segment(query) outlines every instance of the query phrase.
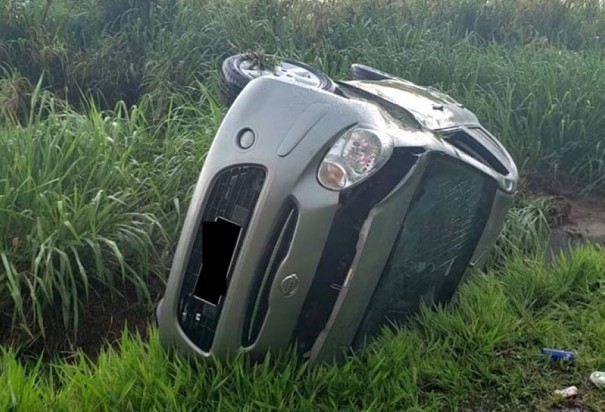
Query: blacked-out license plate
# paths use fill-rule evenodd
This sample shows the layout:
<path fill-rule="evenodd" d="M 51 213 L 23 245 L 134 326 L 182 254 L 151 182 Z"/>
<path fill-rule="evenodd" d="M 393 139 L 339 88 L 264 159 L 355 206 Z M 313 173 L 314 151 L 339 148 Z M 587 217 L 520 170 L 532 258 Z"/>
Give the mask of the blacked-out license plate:
<path fill-rule="evenodd" d="M 194 290 L 193 295 L 205 301 L 214 305 L 218 304 L 220 298 L 226 294 L 227 290 L 227 277 L 229 270 L 237 244 L 241 230 L 241 226 L 225 219 L 220 217 L 214 222 L 202 222 L 202 267 Z"/>

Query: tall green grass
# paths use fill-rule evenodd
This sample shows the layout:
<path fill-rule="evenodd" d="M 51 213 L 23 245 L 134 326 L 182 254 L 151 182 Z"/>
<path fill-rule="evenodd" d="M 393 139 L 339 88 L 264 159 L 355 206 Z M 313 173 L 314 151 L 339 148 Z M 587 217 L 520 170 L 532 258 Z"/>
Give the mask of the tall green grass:
<path fill-rule="evenodd" d="M 66 325 L 77 326 L 80 307 L 91 292 L 96 293 L 105 287 L 117 292 L 124 285 L 132 285 L 141 299 L 149 300 L 148 279 L 154 276 L 164 279 L 188 200 L 204 154 L 207 150 L 212 132 L 209 116 L 193 108 L 199 116 L 200 124 L 182 120 L 193 116 L 186 107 L 175 108 L 161 126 L 149 126 L 141 108 L 119 105 L 112 111 L 99 111 L 93 104 L 85 115 L 76 113 L 45 92 L 33 97 L 32 109 L 26 124 L 8 124 L 0 128 L 0 225 L 3 229 L 0 239 L 0 313 L 11 313 L 14 326 L 34 332 L 44 332 L 45 310 L 58 305 Z"/>
<path fill-rule="evenodd" d="M 59 308 L 65 324 L 75 328 L 88 295 L 131 285 L 146 300 L 149 277 L 165 277 L 195 179 L 224 110 L 217 105 L 215 70 L 222 57 L 235 52 L 260 49 L 313 63 L 339 79 L 353 62 L 366 63 L 423 84 L 437 85 L 476 112 L 482 122 L 502 139 L 524 170 L 537 170 L 596 191 L 605 191 L 604 85 L 605 13 L 597 0 L 463 0 L 338 0 L 326 1 L 282 0 L 84 0 L 0 1 L 0 224 L 0 311 L 12 317 L 13 327 L 37 335 L 44 332 L 47 311 Z M 13 351 L 0 354 L 0 410 L 386 410 L 547 410 L 567 404 L 552 395 L 552 390 L 573 384 L 580 386 L 579 404 L 596 410 L 605 409 L 602 396 L 585 379 L 592 370 L 600 368 L 605 339 L 603 294 L 604 250 L 582 248 L 555 265 L 544 265 L 542 254 L 551 220 L 548 200 L 520 199 L 509 215 L 486 272 L 473 274 L 453 306 L 423 311 L 397 330 L 385 331 L 378 341 L 340 366 L 297 365 L 289 354 L 277 353 L 258 366 L 244 358 L 206 363 L 163 351 L 153 329 L 149 343 L 126 333 L 119 350 L 107 348 L 95 362 L 81 354 L 49 364 L 19 360 Z M 579 358 L 575 365 L 551 365 L 538 353 L 543 346 L 576 349 Z"/>
<path fill-rule="evenodd" d="M 554 200 L 548 197 L 533 197 L 525 195 L 519 195 L 507 215 L 499 236 L 494 246 L 481 266 L 490 269 L 496 269 L 512 258 L 520 258 L 524 257 L 537 258 L 544 256 L 548 246 L 548 242 L 551 228 L 560 223 L 556 219 L 554 211 L 555 205 Z"/>
<path fill-rule="evenodd" d="M 362 352 L 350 357 L 341 365 L 298 365 L 289 353 L 273 353 L 262 363 L 253 365 L 244 357 L 224 361 L 189 359 L 180 354 L 164 352 L 154 329 L 148 342 L 126 333 L 119 349 L 107 349 L 93 362 L 81 354 L 46 366 L 37 361 L 19 362 L 10 351 L 0 355 L 0 409 L 18 411 L 49 410 L 112 411 L 168 410 L 175 411 L 207 410 L 228 411 L 276 410 L 317 411 L 354 410 L 391 411 L 395 410 L 428 411 L 455 410 L 534 411 L 576 406 L 589 410 L 602 410 L 605 406 L 603 394 L 588 381 L 589 373 L 602 368 L 602 354 L 605 349 L 605 305 L 603 301 L 605 269 L 605 252 L 584 247 L 575 251 L 572 259 L 562 260 L 556 266 L 544 265 L 540 259 L 521 256 L 508 259 L 499 271 L 486 275 L 476 274 L 463 286 L 458 304 L 436 310 L 424 310 L 408 324 L 391 331 L 385 330 L 381 337 Z M 577 361 L 573 364 L 552 364 L 540 353 L 543 346 L 577 351 Z M 554 395 L 554 389 L 577 385 L 581 393 L 576 400 L 566 401 Z"/>
<path fill-rule="evenodd" d="M 605 99 L 600 91 L 605 85 L 605 11 L 597 0 L 497 0 L 434 1 L 420 0 L 336 0 L 320 2 L 301 0 L 236 0 L 218 1 L 170 0 L 88 1 L 60 0 L 29 3 L 13 0 L 0 0 L 3 23 L 0 35 L 0 117 L 27 117 L 28 94 L 42 76 L 43 86 L 82 110 L 92 97 L 100 108 L 111 109 L 121 100 L 130 106 L 151 99 L 155 111 L 147 115 L 150 121 L 158 123 L 176 98 L 180 105 L 204 99 L 197 84 L 215 89 L 215 69 L 224 56 L 241 51 L 262 49 L 279 55 L 299 58 L 322 68 L 335 78 L 343 77 L 352 62 L 366 63 L 420 83 L 440 86 L 478 113 L 481 120 L 503 140 L 523 169 L 546 173 L 594 191 L 605 191 L 605 139 L 603 135 Z"/>
<path fill-rule="evenodd" d="M 215 70 L 220 59 L 230 53 L 261 48 L 282 56 L 291 56 L 319 66 L 336 78 L 342 78 L 352 62 L 366 63 L 423 84 L 432 84 L 444 89 L 477 113 L 481 121 L 503 141 L 524 170 L 536 170 L 583 186 L 588 190 L 605 192 L 605 96 L 605 54 L 600 34 L 605 17 L 595 1 L 524 0 L 487 2 L 478 0 L 432 2 L 424 0 L 374 1 L 233 0 L 221 1 L 168 0 L 90 1 L 60 0 L 30 3 L 13 0 L 0 0 L 0 120 L 0 224 L 6 229 L 0 240 L 0 312 L 11 313 L 14 326 L 43 331 L 45 308 L 59 305 L 65 322 L 77 326 L 79 309 L 94 283 L 116 289 L 118 285 L 131 284 L 145 298 L 147 276 L 164 276 L 192 188 L 206 151 L 225 110 L 217 104 Z M 493 261 L 535 248 L 547 226 L 542 204 L 514 209 Z M 513 225 L 536 228 L 529 231 L 509 229 Z M 528 26 L 537 14 L 543 16 L 541 22 Z"/>
<path fill-rule="evenodd" d="M 14 327 L 27 330 L 34 335 L 44 332 L 48 309 L 59 308 L 66 326 L 77 328 L 81 307 L 86 304 L 89 293 L 99 293 L 103 287 L 117 292 L 124 285 L 132 285 L 140 298 L 149 301 L 148 277 L 165 277 L 193 185 L 213 134 L 222 119 L 222 111 L 217 105 L 211 90 L 198 85 L 209 111 L 204 111 L 191 104 L 178 106 L 172 101 L 162 123 L 156 124 L 148 120 L 146 113 L 162 110 L 154 99 L 143 100 L 143 107 L 128 108 L 120 103 L 111 111 L 101 111 L 89 103 L 88 114 L 79 114 L 48 93 L 36 89 L 26 123 L 9 123 L 0 129 L 0 220 L 5 233 L 0 239 L 0 313 L 11 313 Z M 539 201 L 521 201 L 509 217 L 502 237 L 493 255 L 492 264 L 512 254 L 535 250 L 548 227 L 547 204 Z"/>

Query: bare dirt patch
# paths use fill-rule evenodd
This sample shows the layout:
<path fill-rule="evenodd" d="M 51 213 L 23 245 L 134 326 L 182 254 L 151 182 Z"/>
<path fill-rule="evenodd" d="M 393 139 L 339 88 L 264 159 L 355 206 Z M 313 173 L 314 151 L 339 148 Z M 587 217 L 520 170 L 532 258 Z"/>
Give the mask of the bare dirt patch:
<path fill-rule="evenodd" d="M 75 351 L 80 350 L 93 359 L 99 354 L 100 350 L 108 345 L 116 347 L 122 334 L 125 329 L 133 333 L 138 333 L 145 338 L 148 333 L 149 324 L 155 322 L 155 305 L 164 289 L 163 283 L 157 278 L 149 282 L 152 303 L 141 303 L 132 288 L 123 288 L 118 294 L 106 288 L 97 288 L 98 292 L 91 292 L 88 300 L 84 302 L 80 311 L 80 321 L 76 332 L 70 327 L 66 328 L 63 322 L 60 307 L 50 308 L 45 323 L 45 337 L 40 336 L 33 338 L 23 331 L 11 328 L 11 321 L 7 316 L 0 317 L 0 346 L 15 349 L 20 356 L 70 356 Z"/>
<path fill-rule="evenodd" d="M 605 198 L 601 198 L 594 196 L 587 196 L 579 198 L 572 199 L 570 211 L 568 217 L 568 222 L 558 229 L 564 230 L 572 236 L 577 237 L 596 243 L 605 244 Z"/>
<path fill-rule="evenodd" d="M 605 245 L 605 195 L 585 194 L 581 188 L 563 184 L 551 178 L 539 175 L 529 175 L 524 178 L 523 190 L 533 195 L 543 195 L 552 196 L 556 202 L 555 218 L 556 224 L 552 231 L 547 259 L 551 259 L 560 253 L 565 253 L 575 245 L 587 243 Z"/>

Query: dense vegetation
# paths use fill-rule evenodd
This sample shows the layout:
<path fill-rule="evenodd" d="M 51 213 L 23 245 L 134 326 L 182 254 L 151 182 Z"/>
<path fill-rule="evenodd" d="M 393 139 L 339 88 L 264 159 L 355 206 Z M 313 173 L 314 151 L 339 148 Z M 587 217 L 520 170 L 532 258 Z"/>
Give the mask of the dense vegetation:
<path fill-rule="evenodd" d="M 151 278 L 164 279 L 197 174 L 225 108 L 217 104 L 215 71 L 223 56 L 242 51 L 261 51 L 297 58 L 322 68 L 335 79 L 344 78 L 350 63 L 359 62 L 447 91 L 471 109 L 508 147 L 523 170 L 577 185 L 590 192 L 605 194 L 605 9 L 596 0 L 47 0 L 0 0 L 0 319 L 0 325 L 36 337 L 48 327 L 48 312 L 58 312 L 66 325 L 74 329 L 90 294 L 117 290 L 125 284 L 137 290 L 140 300 L 153 301 L 147 286 Z M 540 256 L 549 225 L 549 201 L 520 198 L 490 261 L 492 270 L 487 277 L 477 274 L 461 294 L 460 305 L 432 312 L 427 310 L 396 334 L 388 333 L 372 349 L 339 368 L 331 366 L 315 369 L 296 367 L 288 357 L 250 368 L 245 359 L 206 368 L 160 350 L 155 333 L 149 343 L 127 336 L 119 352 L 108 350 L 96 363 L 78 355 L 76 361 L 49 367 L 43 364 L 22 366 L 11 351 L 2 354 L 0 365 L 0 410 L 67 410 L 192 410 L 202 398 L 210 409 L 297 409 L 352 410 L 449 409 L 461 405 L 518 410 L 546 408 L 558 401 L 549 394 L 557 387 L 581 382 L 591 368 L 602 368 L 605 308 L 602 303 L 603 251 L 581 250 L 555 268 L 541 265 Z M 574 367 L 552 367 L 538 358 L 541 345 L 576 348 L 582 355 Z M 597 409 L 605 406 L 592 391 L 582 399 Z"/>
<path fill-rule="evenodd" d="M 28 113 L 28 94 L 41 78 L 43 86 L 80 108 L 93 97 L 101 108 L 113 108 L 120 99 L 128 105 L 146 103 L 150 121 L 159 121 L 171 106 L 206 101 L 199 82 L 211 88 L 218 59 L 237 51 L 263 49 L 272 53 L 296 57 L 317 65 L 336 78 L 343 75 L 351 62 L 367 63 L 423 84 L 438 85 L 475 110 L 484 122 L 506 142 L 520 164 L 575 181 L 595 190 L 605 191 L 605 149 L 603 141 L 605 99 L 600 91 L 605 87 L 605 12 L 597 0 L 438 0 L 342 0 L 320 1 L 294 0 L 238 0 L 214 1 L 188 0 L 106 0 L 102 1 L 50 0 L 39 2 L 3 0 L 0 9 L 3 24 L 0 30 L 0 111 L 5 117 Z"/>
<path fill-rule="evenodd" d="M 605 253 L 581 248 L 574 256 L 553 268 L 529 257 L 512 258 L 499 272 L 474 277 L 462 290 L 458 306 L 446 309 L 425 310 L 407 326 L 395 332 L 387 332 L 369 349 L 339 366 L 329 365 L 314 367 L 296 364 L 292 357 L 282 354 L 268 358 L 262 364 L 251 366 L 245 357 L 226 362 L 189 361 L 180 355 L 167 354 L 160 346 L 155 332 L 148 342 L 132 336 L 123 338 L 119 351 L 109 349 L 94 362 L 81 355 L 48 367 L 40 362 L 24 368 L 11 353 L 2 355 L 0 386 L 0 409 L 23 411 L 54 410 L 103 411 L 191 411 L 195 410 L 264 411 L 276 410 L 291 411 L 450 411 L 454 410 L 551 411 L 567 405 L 599 410 L 605 408 L 602 392 L 592 387 L 586 376 L 602 367 L 605 348 L 605 310 L 603 280 L 605 276 Z M 541 347 L 574 348 L 579 355 L 575 365 L 552 364 L 540 354 Z M 577 385 L 581 393 L 579 401 L 566 401 L 553 395 L 553 391 L 571 385 Z"/>

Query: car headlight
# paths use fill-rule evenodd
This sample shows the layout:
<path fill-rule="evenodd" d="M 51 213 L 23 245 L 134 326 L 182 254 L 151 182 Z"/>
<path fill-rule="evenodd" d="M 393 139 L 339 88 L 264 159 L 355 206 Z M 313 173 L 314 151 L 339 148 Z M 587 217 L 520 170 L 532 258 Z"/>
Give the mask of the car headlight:
<path fill-rule="evenodd" d="M 352 186 L 362 181 L 378 170 L 389 158 L 393 150 L 393 140 L 388 134 L 365 128 L 356 127 L 345 132 L 332 146 L 322 161 L 318 171 L 318 180 L 326 188 L 332 190 L 341 190 Z"/>

